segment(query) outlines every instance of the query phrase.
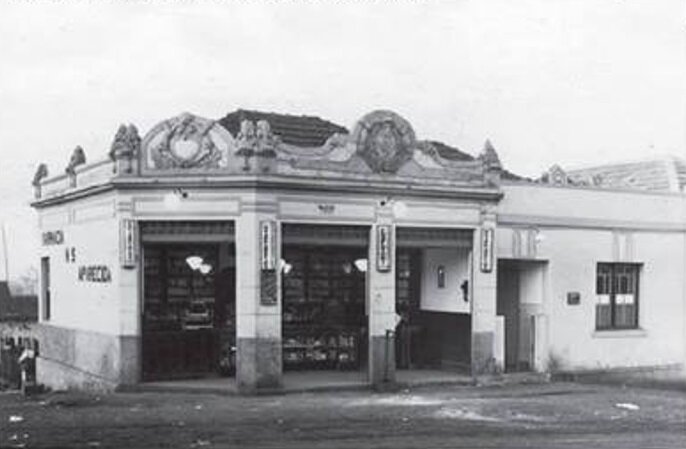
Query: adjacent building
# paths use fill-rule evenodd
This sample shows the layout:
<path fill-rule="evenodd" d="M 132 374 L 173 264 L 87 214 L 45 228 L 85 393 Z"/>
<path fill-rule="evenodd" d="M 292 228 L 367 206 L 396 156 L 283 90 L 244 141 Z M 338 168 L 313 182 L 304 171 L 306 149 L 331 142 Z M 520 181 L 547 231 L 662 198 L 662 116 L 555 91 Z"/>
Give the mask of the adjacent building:
<path fill-rule="evenodd" d="M 351 130 L 320 118 L 238 110 L 217 121 L 185 113 L 157 124 L 141 139 L 134 125 L 121 125 L 107 158 L 87 164 L 84 151 L 78 147 L 64 172 L 52 177 L 42 164 L 33 179 L 41 236 L 41 350 L 37 362 L 38 381 L 57 388 L 71 386 L 110 389 L 149 381 L 205 376 L 231 376 L 244 393 L 281 388 L 285 371 L 362 371 L 373 387 L 393 382 L 399 370 L 439 370 L 477 375 L 499 372 L 661 367 L 683 365 L 686 356 L 686 198 L 682 190 L 642 190 L 634 186 L 602 185 L 602 176 L 571 174 L 555 166 L 541 181 L 525 180 L 504 169 L 490 141 L 476 157 L 436 141 L 419 139 L 408 121 L 392 111 L 374 111 L 361 118 Z"/>

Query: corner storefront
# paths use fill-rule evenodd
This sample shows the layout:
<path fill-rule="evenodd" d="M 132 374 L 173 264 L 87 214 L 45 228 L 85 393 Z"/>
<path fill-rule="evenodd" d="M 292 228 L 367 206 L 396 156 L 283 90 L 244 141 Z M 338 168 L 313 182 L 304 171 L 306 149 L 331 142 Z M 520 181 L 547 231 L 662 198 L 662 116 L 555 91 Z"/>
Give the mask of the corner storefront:
<path fill-rule="evenodd" d="M 501 196 L 499 181 L 501 169 L 495 151 L 488 145 L 479 158 L 460 158 L 462 153 L 417 140 L 409 123 L 392 111 L 375 111 L 362 118 L 351 132 L 316 118 L 252 114 L 238 110 L 242 116 L 213 121 L 186 114 L 161 122 L 140 139 L 134 126 L 122 126 L 115 137 L 109 159 L 89 164 L 82 163 L 83 150 L 75 152 L 66 174 L 50 178 L 39 175 L 34 184 L 41 231 L 44 235 L 60 234 L 60 239 L 46 239 L 41 254 L 42 277 L 41 316 L 44 345 L 38 362 L 40 381 L 55 387 L 77 386 L 109 389 L 155 380 L 223 376 L 234 377 L 240 391 L 251 392 L 282 387 L 284 371 L 359 372 L 373 387 L 394 382 L 397 369 L 436 369 L 469 374 L 494 372 L 502 363 L 496 354 L 495 211 Z"/>

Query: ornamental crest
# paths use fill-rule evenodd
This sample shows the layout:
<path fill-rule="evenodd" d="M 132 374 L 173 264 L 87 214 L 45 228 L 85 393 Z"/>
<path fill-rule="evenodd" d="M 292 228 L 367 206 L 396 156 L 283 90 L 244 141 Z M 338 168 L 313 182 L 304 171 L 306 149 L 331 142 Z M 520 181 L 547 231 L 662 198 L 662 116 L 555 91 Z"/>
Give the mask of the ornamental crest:
<path fill-rule="evenodd" d="M 147 166 L 156 169 L 185 169 L 198 168 L 209 169 L 226 167 L 228 146 L 226 140 L 222 138 L 220 127 L 213 121 L 185 113 L 177 117 L 161 123 L 154 128 L 145 139 L 144 145 L 146 149 Z"/>
<path fill-rule="evenodd" d="M 414 133 L 408 122 L 393 112 L 387 111 L 375 111 L 361 119 L 356 128 L 357 153 L 375 173 L 395 173 L 412 157 L 412 147 L 415 143 Z"/>

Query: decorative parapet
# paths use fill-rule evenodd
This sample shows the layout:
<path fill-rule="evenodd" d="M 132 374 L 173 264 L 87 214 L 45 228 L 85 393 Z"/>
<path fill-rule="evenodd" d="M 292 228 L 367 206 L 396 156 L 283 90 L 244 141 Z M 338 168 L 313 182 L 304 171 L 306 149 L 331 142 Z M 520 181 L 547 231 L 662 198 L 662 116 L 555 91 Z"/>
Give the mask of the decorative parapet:
<path fill-rule="evenodd" d="M 412 151 L 416 144 L 415 134 L 409 122 L 392 111 L 380 110 L 368 114 L 358 121 L 353 134 L 353 139 L 357 147 L 357 154 L 374 173 L 392 174 L 398 172 L 400 168 L 412 158 Z"/>
<path fill-rule="evenodd" d="M 428 141 L 418 141 L 409 122 L 392 111 L 378 110 L 361 117 L 351 134 L 334 134 L 320 147 L 302 147 L 284 143 L 266 120 L 243 120 L 235 137 L 217 122 L 186 113 L 161 122 L 155 126 L 141 139 L 135 125 L 120 125 L 109 149 L 109 159 L 85 166 L 85 154 L 79 146 L 75 151 L 64 175 L 46 179 L 47 171 L 35 174 L 36 198 L 55 197 L 99 185 L 109 185 L 130 181 L 142 186 L 163 178 L 183 177 L 184 182 L 211 183 L 213 178 L 225 186 L 234 176 L 238 183 L 263 179 L 285 185 L 292 183 L 302 186 L 310 182 L 313 188 L 334 182 L 338 185 L 359 188 L 374 186 L 378 188 L 441 192 L 453 195 L 461 190 L 472 192 L 487 188 L 490 195 L 499 188 L 501 163 L 491 143 L 487 141 L 480 156 L 476 160 L 465 154 L 455 157 L 443 147 Z"/>
<path fill-rule="evenodd" d="M 232 156 L 235 146 L 234 138 L 220 125 L 214 121 L 196 116 L 189 113 L 184 113 L 178 116 L 160 123 L 147 133 L 141 145 L 140 158 L 141 174 L 164 173 L 173 174 L 181 172 L 187 172 L 191 173 L 225 171 L 229 166 L 229 160 Z"/>

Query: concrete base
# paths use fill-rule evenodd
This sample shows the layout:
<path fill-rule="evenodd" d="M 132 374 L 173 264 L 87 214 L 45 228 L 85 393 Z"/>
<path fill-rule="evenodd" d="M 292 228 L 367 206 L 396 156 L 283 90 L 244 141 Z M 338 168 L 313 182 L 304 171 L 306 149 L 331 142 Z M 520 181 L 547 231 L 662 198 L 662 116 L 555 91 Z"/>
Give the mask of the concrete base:
<path fill-rule="evenodd" d="M 281 340 L 277 338 L 237 338 L 237 363 L 236 380 L 239 392 L 246 394 L 253 394 L 263 391 L 270 391 L 282 389 L 282 351 Z"/>
<path fill-rule="evenodd" d="M 395 339 L 390 336 L 390 341 L 384 336 L 371 336 L 369 343 L 369 382 L 373 389 L 384 391 L 395 388 L 396 380 L 395 365 Z"/>
<path fill-rule="evenodd" d="M 476 376 L 486 374 L 494 374 L 498 371 L 496 361 L 494 355 L 494 349 L 495 337 L 494 332 L 473 332 L 472 335 L 471 353 L 472 367 L 472 375 Z"/>
<path fill-rule="evenodd" d="M 53 389 L 81 389 L 103 391 L 110 391 L 121 385 L 137 383 L 139 378 L 140 355 L 139 337 L 110 335 L 96 332 L 65 328 L 44 324 L 38 326 L 36 334 L 39 341 L 39 355 L 37 359 L 37 382 Z"/>

